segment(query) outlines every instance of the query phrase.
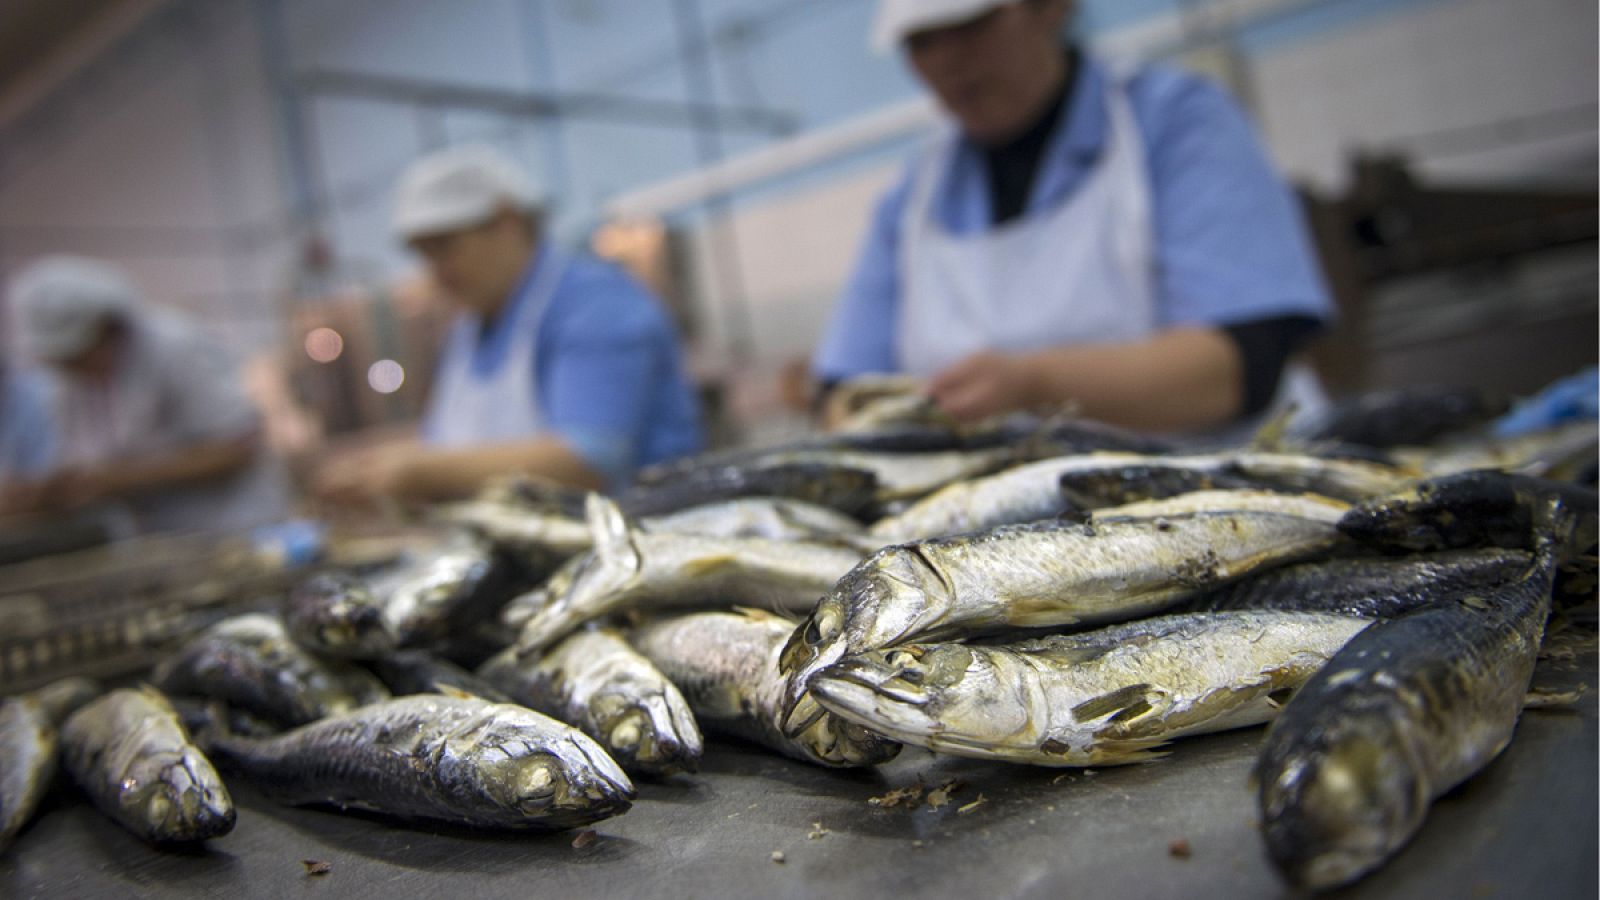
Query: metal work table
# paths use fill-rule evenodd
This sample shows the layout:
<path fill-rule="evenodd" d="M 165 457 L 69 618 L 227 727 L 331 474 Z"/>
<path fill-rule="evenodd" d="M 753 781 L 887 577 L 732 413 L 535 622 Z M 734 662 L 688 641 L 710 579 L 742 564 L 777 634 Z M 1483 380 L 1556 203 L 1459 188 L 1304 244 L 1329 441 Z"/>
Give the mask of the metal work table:
<path fill-rule="evenodd" d="M 640 785 L 640 798 L 629 814 L 597 824 L 594 843 L 575 849 L 573 832 L 544 835 L 477 834 L 398 826 L 373 818 L 273 805 L 241 783 L 234 788 L 240 814 L 235 832 L 193 853 L 155 851 L 100 816 L 70 790 L 61 791 L 0 863 L 0 897 L 290 897 L 393 900 L 397 898 L 752 897 L 1270 897 L 1292 895 L 1272 870 L 1254 825 L 1254 796 L 1245 784 L 1262 731 L 1255 729 L 1183 741 L 1160 763 L 1097 770 L 1050 770 L 910 754 L 878 771 L 830 771 L 732 745 L 712 745 L 699 774 Z M 1507 752 L 1471 782 L 1436 804 L 1421 834 L 1395 862 L 1346 894 L 1365 897 L 1595 897 L 1597 890 L 1597 708 L 1592 691 L 1575 708 L 1527 711 Z M 957 775 L 968 783 L 941 809 L 878 808 L 865 801 L 921 777 L 931 787 Z M 1595 684 L 1595 656 L 1543 667 L 1537 684 Z M 308 876 L 301 860 L 327 861 L 328 874 Z M 1192 848 L 1188 859 L 1172 855 L 1168 845 L 1181 838 Z"/>

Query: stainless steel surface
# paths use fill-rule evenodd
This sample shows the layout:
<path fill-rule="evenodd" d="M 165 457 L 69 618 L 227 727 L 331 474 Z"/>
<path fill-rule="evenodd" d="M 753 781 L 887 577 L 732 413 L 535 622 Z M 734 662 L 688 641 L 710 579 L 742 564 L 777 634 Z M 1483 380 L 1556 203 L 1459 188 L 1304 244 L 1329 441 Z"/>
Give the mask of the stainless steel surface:
<path fill-rule="evenodd" d="M 574 850 L 573 834 L 502 836 L 401 827 L 359 816 L 277 807 L 242 785 L 235 791 L 240 809 L 236 831 L 199 852 L 156 852 L 104 819 L 65 790 L 0 863 L 0 897 L 336 897 L 342 900 L 411 897 L 862 897 L 1292 897 L 1270 868 L 1254 826 L 1254 799 L 1245 782 L 1261 732 L 1257 729 L 1181 742 L 1164 762 L 1084 773 L 920 757 L 874 772 L 831 772 L 728 744 L 711 747 L 700 774 L 644 785 L 632 812 L 598 825 L 595 844 Z M 1595 897 L 1597 889 L 1597 723 L 1595 695 L 1590 692 L 1573 710 L 1528 710 L 1508 751 L 1482 774 L 1437 804 L 1421 835 L 1395 862 L 1345 895 L 1368 897 Z M 866 800 L 920 776 L 931 785 L 958 775 L 969 784 L 940 810 L 873 807 Z M 1541 670 L 1540 683 L 1596 683 L 1593 653 Z M 1193 856 L 1177 859 L 1168 849 L 1176 839 L 1188 840 Z M 302 859 L 331 863 L 326 875 L 307 875 Z M 962 813 L 981 794 L 986 802 Z M 813 822 L 827 830 L 813 839 Z"/>

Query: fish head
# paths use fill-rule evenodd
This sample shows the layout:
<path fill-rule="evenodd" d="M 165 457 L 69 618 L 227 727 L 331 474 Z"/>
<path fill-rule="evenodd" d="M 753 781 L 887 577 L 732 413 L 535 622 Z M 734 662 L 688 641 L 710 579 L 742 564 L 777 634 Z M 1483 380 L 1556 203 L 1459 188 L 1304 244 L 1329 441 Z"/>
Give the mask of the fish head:
<path fill-rule="evenodd" d="M 1412 750 L 1416 740 L 1408 740 L 1396 719 L 1359 711 L 1284 755 L 1270 740 L 1256 770 L 1263 835 L 1274 863 L 1295 883 L 1318 890 L 1348 884 L 1381 864 L 1420 827 L 1429 805 L 1429 785 L 1419 773 Z"/>
<path fill-rule="evenodd" d="M 391 649 L 392 641 L 383 613 L 382 605 L 366 585 L 352 578 L 333 576 L 318 576 L 302 584 L 291 594 L 286 619 L 296 641 L 324 653 L 337 656 L 365 656 L 384 653 Z"/>
<path fill-rule="evenodd" d="M 1030 729 L 1028 703 L 996 703 L 996 698 L 1016 696 L 1023 685 L 1003 685 L 989 658 L 959 643 L 905 646 L 859 654 L 819 671 L 809 687 L 822 707 L 845 719 L 924 747 L 933 739 L 960 741 L 962 734 L 991 733 L 1015 734 Z"/>
<path fill-rule="evenodd" d="M 141 823 L 146 836 L 154 843 L 176 843 L 203 840 L 222 835 L 233 829 L 236 812 L 227 790 L 210 765 L 195 749 L 189 748 L 176 755 L 164 754 L 147 760 L 123 777 L 119 798 L 126 820 Z"/>
<path fill-rule="evenodd" d="M 661 775 L 684 771 L 694 771 L 703 752 L 703 740 L 693 715 L 683 697 L 674 689 L 642 696 L 624 692 L 602 694 L 593 698 L 587 711 L 588 733 L 596 735 L 609 754 L 626 770 Z"/>
<path fill-rule="evenodd" d="M 832 714 L 816 706 L 816 699 L 809 693 L 801 698 L 796 717 L 809 723 L 790 738 L 795 745 L 820 764 L 837 767 L 867 767 L 887 762 L 897 755 L 902 745 L 850 720 Z"/>
<path fill-rule="evenodd" d="M 1364 544 L 1391 550 L 1432 551 L 1488 544 L 1513 547 L 1527 545 L 1532 526 L 1533 505 L 1519 495 L 1514 478 L 1503 473 L 1486 471 L 1463 472 L 1424 481 L 1409 489 L 1359 503 L 1342 516 L 1337 527 L 1344 534 Z"/>
<path fill-rule="evenodd" d="M 519 815 L 557 826 L 593 821 L 627 810 L 636 794 L 633 785 L 621 768 L 593 741 L 574 731 L 563 737 L 539 741 L 540 749 L 529 752 L 527 743 L 479 758 L 477 773 L 486 794 L 500 807 Z"/>
<path fill-rule="evenodd" d="M 783 712 L 784 732 L 793 738 L 811 722 L 796 712 L 811 678 L 823 669 L 859 652 L 893 646 L 916 634 L 922 616 L 932 605 L 929 599 L 948 593 L 945 584 L 911 545 L 884 548 L 851 570 L 820 600 L 806 620 L 794 631 L 779 657 L 779 668 L 787 677 Z M 813 705 L 814 715 L 822 712 Z"/>

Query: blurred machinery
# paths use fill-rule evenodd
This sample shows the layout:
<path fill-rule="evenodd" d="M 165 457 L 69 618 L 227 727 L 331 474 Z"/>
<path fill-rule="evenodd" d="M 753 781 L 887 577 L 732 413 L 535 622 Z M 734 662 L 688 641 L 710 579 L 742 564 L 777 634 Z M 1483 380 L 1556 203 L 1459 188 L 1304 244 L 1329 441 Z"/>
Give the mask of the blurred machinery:
<path fill-rule="evenodd" d="M 1597 328 L 1597 194 L 1593 188 L 1560 190 L 1432 184 L 1418 180 L 1401 157 L 1372 157 L 1355 160 L 1349 190 L 1339 197 L 1307 196 L 1308 214 L 1341 315 L 1337 329 L 1317 347 L 1317 364 L 1330 388 L 1336 392 L 1425 383 L 1468 385 L 1524 393 L 1595 362 Z"/>

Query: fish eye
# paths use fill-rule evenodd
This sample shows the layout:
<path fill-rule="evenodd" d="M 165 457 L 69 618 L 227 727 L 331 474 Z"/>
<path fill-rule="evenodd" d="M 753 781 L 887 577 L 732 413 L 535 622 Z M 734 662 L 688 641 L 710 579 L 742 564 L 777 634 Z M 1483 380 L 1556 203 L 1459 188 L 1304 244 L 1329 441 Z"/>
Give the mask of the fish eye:
<path fill-rule="evenodd" d="M 804 639 L 808 645 L 817 646 L 822 644 L 837 635 L 839 628 L 839 613 L 831 606 L 819 606 L 808 622 L 804 634 Z"/>

